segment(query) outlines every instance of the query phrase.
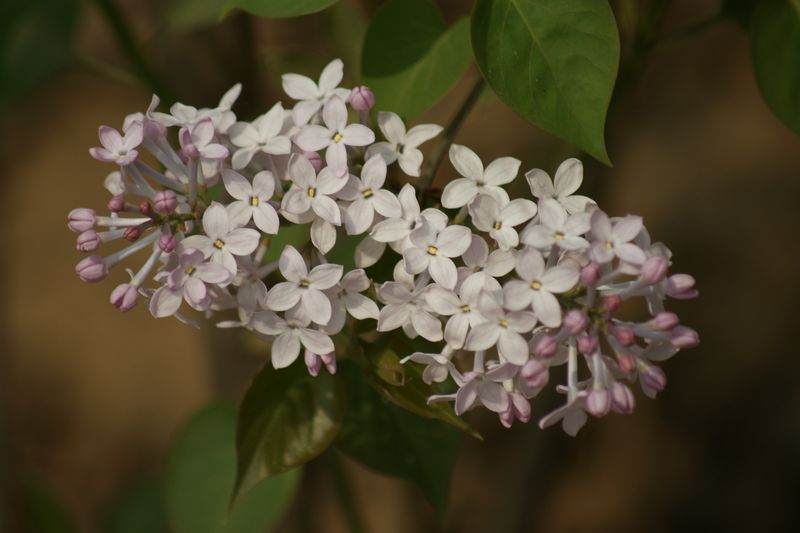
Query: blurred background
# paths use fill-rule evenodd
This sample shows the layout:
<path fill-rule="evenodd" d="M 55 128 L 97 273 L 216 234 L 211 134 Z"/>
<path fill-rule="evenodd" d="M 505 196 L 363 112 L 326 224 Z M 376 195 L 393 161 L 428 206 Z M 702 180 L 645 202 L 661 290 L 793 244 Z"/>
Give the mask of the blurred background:
<path fill-rule="evenodd" d="M 747 34 L 730 18 L 631 55 L 637 12 L 651 2 L 613 2 L 624 43 L 621 80 L 606 126 L 613 169 L 585 157 L 585 187 L 610 214 L 641 213 L 652 236 L 674 250 L 674 270 L 695 275 L 702 298 L 672 305 L 684 322 L 701 332 L 702 345 L 665 363 L 670 385 L 654 402 L 639 395 L 636 414 L 592 420 L 573 440 L 557 429 L 539 430 L 535 423 L 504 430 L 494 418 L 471 417 L 486 440 L 466 439 L 456 466 L 445 532 L 796 531 L 800 484 L 800 355 L 794 342 L 800 292 L 797 201 L 800 196 L 800 139 L 775 119 L 760 97 L 753 77 Z M 3 532 L 50 531 L 37 515 L 64 512 L 85 532 L 104 532 L 118 495 L 160 477 L 173 434 L 196 409 L 221 398 L 234 405 L 268 353 L 230 349 L 231 341 L 209 327 L 201 333 L 171 320 L 154 321 L 143 305 L 123 316 L 108 304 L 108 293 L 124 272 L 97 286 L 81 283 L 72 270 L 79 258 L 65 216 L 74 206 L 103 207 L 107 196 L 101 183 L 109 168 L 88 157 L 101 123 L 118 127 L 126 114 L 145 109 L 155 88 L 164 99 L 213 107 L 223 92 L 238 80 L 245 86 L 236 114 L 250 120 L 282 96 L 279 74 L 290 71 L 315 76 L 332 57 L 345 59 L 345 87 L 359 82 L 360 46 L 367 20 L 381 2 L 344 0 L 324 13 L 288 20 L 263 20 L 237 12 L 217 22 L 221 0 L 5 0 L 0 35 L 3 68 L 0 137 L 2 203 L 7 232 L 1 260 L 4 321 L 0 385 L 0 468 Z M 550 172 L 575 149 L 525 123 L 487 91 L 455 138 L 489 160 L 507 154 Z M 433 511 L 411 484 L 382 476 L 344 459 L 367 532 L 438 531 Z M 313 465 L 306 471 L 300 495 L 278 530 L 326 532 L 348 531 L 327 473 Z M 673 0 L 656 22 L 657 35 L 672 35 L 720 11 L 718 1 Z M 478 75 L 473 65 L 453 92 L 418 119 L 446 124 Z M 470 0 L 438 1 L 449 22 L 469 13 Z M 535 417 L 547 412 L 547 399 L 533 403 Z M 445 164 L 437 178 L 443 185 L 453 174 Z"/>

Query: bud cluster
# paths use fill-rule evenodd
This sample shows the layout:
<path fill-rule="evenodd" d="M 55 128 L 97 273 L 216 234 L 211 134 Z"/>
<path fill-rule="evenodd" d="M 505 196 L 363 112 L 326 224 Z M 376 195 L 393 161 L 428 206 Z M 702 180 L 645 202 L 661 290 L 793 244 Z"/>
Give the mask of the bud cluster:
<path fill-rule="evenodd" d="M 147 111 L 126 116 L 121 132 L 106 126 L 99 128 L 100 146 L 89 151 L 95 159 L 118 166 L 104 181 L 110 196 L 105 215 L 84 207 L 70 212 L 68 227 L 77 234 L 77 249 L 89 255 L 76 265 L 77 276 L 90 283 L 104 280 L 110 269 L 135 255 L 143 258 L 128 281 L 111 290 L 111 304 L 125 312 L 144 299 L 154 317 L 172 317 L 196 325 L 182 310 L 186 305 L 210 317 L 221 311 L 236 310 L 237 319 L 218 322 L 219 327 L 244 327 L 270 343 L 272 364 L 278 369 L 293 364 L 302 352 L 310 374 L 336 371 L 334 336 L 360 321 L 375 320 L 378 333 L 401 329 L 408 338 L 421 337 L 440 346 L 435 353 L 411 353 L 402 360 L 424 365 L 423 379 L 429 383 L 453 380 L 458 388 L 453 394 L 431 396 L 429 402 L 452 401 L 458 415 L 480 404 L 497 414 L 504 425 L 531 419 L 530 401 L 549 383 L 552 369 L 565 367 L 567 381 L 555 388 L 566 395 L 566 405 L 540 419 L 541 427 L 560 421 L 573 436 L 590 416 L 633 412 L 635 402 L 629 384 L 637 382 L 650 397 L 665 387 L 666 379 L 657 363 L 699 342 L 698 335 L 663 307 L 666 298 L 687 299 L 698 295 L 691 275 L 669 273 L 671 254 L 663 244 L 652 242 L 639 216 L 609 218 L 591 199 L 576 194 L 584 173 L 577 158 L 562 162 L 553 179 L 537 168 L 525 173 L 532 197 L 511 199 L 505 187 L 519 175 L 520 160 L 505 156 L 486 164 L 467 146 L 450 145 L 449 160 L 461 177 L 447 184 L 438 205 L 419 205 L 429 194 L 414 187 L 424 159 L 419 146 L 441 134 L 442 127 L 426 123 L 408 129 L 396 113 L 378 112 L 377 125 L 384 139 L 378 142 L 369 124 L 375 97 L 368 88 L 342 89 L 343 63 L 334 59 L 316 81 L 296 74 L 283 75 L 283 89 L 296 103 L 288 110 L 279 102 L 252 122 L 239 121 L 231 109 L 241 90 L 238 84 L 225 94 L 217 107 L 203 110 L 177 103 L 164 114 L 155 95 Z M 284 246 L 277 261 L 264 262 L 272 237 L 291 225 L 308 225 L 308 245 Z M 327 260 L 339 237 L 359 236 L 351 271 Z M 650 313 L 638 322 L 618 318 L 622 302 L 641 297 Z M 394 263 L 393 281 L 372 280 L 365 269 L 388 262 Z M 102 254 L 112 241 L 128 242 L 109 254 Z M 390 166 L 396 163 L 402 180 L 391 180 Z M 177 130 L 177 148 L 170 142 L 170 131 Z"/>

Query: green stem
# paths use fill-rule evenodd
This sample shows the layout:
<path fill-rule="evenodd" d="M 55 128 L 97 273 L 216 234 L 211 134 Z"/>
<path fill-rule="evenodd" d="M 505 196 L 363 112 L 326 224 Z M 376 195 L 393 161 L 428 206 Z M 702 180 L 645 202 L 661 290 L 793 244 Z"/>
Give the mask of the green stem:
<path fill-rule="evenodd" d="M 447 152 L 463 122 L 470 111 L 477 101 L 486 83 L 481 75 L 470 91 L 468 95 L 442 134 L 439 142 L 429 158 L 421 177 L 417 183 L 417 189 L 421 195 L 421 199 L 425 197 L 432 183 L 444 156 Z"/>
<path fill-rule="evenodd" d="M 172 101 L 173 97 L 171 92 L 161 80 L 155 68 L 150 64 L 138 45 L 133 33 L 124 16 L 113 0 L 94 0 L 112 30 L 122 51 L 127 58 L 137 77 L 165 100 Z"/>
<path fill-rule="evenodd" d="M 351 533 L 363 533 L 366 531 L 357 512 L 357 507 L 350 482 L 338 456 L 335 451 L 331 450 L 326 454 L 330 472 L 334 481 L 335 489 L 338 498 L 349 529 Z"/>

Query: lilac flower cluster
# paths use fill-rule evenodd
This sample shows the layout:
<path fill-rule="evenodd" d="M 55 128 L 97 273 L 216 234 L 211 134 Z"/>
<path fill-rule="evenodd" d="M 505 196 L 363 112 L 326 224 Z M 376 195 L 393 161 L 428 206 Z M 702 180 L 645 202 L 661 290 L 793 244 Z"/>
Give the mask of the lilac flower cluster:
<path fill-rule="evenodd" d="M 448 158 L 461 177 L 446 185 L 439 207 L 421 207 L 413 180 L 421 175 L 423 155 L 418 146 L 440 135 L 442 127 L 428 123 L 409 128 L 392 112 L 378 112 L 377 125 L 385 140 L 377 142 L 368 120 L 375 98 L 366 87 L 339 88 L 344 69 L 338 59 L 325 67 L 318 82 L 296 74 L 283 75 L 284 91 L 297 102 L 290 111 L 279 103 L 251 122 L 238 121 L 231 109 L 240 92 L 238 84 L 213 109 L 198 109 L 178 103 L 162 114 L 155 96 L 146 112 L 127 116 L 120 132 L 104 125 L 99 131 L 101 146 L 89 150 L 94 159 L 118 166 L 104 181 L 110 196 L 105 216 L 83 207 L 69 213 L 69 228 L 77 234 L 77 250 L 90 254 L 75 266 L 81 280 L 100 282 L 113 267 L 136 254 L 147 256 L 128 281 L 111 290 L 111 304 L 125 312 L 145 298 L 154 317 L 172 316 L 196 326 L 181 310 L 184 304 L 208 316 L 235 309 L 238 319 L 219 322 L 217 326 L 246 328 L 271 344 L 271 362 L 277 369 L 293 364 L 302 352 L 310 374 L 337 371 L 333 337 L 356 321 L 376 320 L 378 333 L 402 329 L 405 335 L 441 344 L 437 353 L 412 353 L 403 359 L 424 365 L 423 379 L 429 383 L 452 379 L 458 387 L 454 394 L 431 396 L 429 402 L 452 401 L 458 415 L 480 404 L 497 414 L 504 425 L 531 419 L 530 401 L 548 384 L 553 367 L 566 367 L 566 383 L 556 388 L 567 396 L 565 405 L 540 420 L 542 428 L 561 420 L 565 431 L 573 436 L 590 416 L 633 412 L 635 399 L 629 385 L 637 381 L 651 398 L 667 383 L 657 363 L 699 342 L 698 335 L 663 307 L 666 298 L 685 299 L 697 296 L 692 276 L 668 273 L 671 253 L 662 243 L 652 243 L 640 217 L 609 218 L 591 199 L 576 194 L 584 172 L 578 159 L 569 159 L 560 165 L 553 180 L 539 168 L 525 173 L 532 197 L 511 199 L 504 186 L 517 178 L 521 161 L 507 156 L 486 164 L 468 147 L 452 144 Z M 264 262 L 271 237 L 290 225 L 309 224 L 309 245 L 284 247 L 277 262 Z M 341 235 L 361 236 L 350 272 L 326 259 Z M 650 315 L 633 322 L 616 317 L 623 302 L 642 297 Z M 365 271 L 382 259 L 396 262 L 392 281 L 371 280 Z M 386 181 L 389 166 L 395 163 L 407 178 Z M 103 256 L 95 252 L 123 239 L 129 244 Z M 178 149 L 169 142 L 170 128 L 177 128 Z M 211 200 L 213 190 L 223 190 L 222 200 Z M 348 106 L 359 119 L 351 123 Z"/>

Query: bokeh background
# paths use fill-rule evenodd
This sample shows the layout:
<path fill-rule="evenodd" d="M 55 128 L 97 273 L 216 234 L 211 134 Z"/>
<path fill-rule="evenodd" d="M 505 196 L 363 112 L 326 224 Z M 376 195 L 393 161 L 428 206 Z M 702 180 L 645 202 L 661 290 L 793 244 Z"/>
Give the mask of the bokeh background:
<path fill-rule="evenodd" d="M 760 97 L 752 74 L 747 34 L 732 20 L 723 20 L 695 33 L 662 42 L 637 59 L 612 103 L 607 130 L 612 169 L 585 158 L 585 186 L 611 214 L 641 213 L 652 235 L 674 250 L 674 269 L 695 275 L 702 298 L 673 305 L 684 321 L 701 332 L 702 344 L 665 363 L 670 383 L 656 402 L 639 396 L 636 414 L 593 420 L 573 440 L 556 429 L 539 430 L 534 423 L 506 430 L 478 413 L 473 419 L 486 441 L 466 440 L 457 463 L 445 532 L 542 532 L 796 531 L 800 488 L 800 362 L 795 304 L 800 300 L 798 199 L 800 195 L 800 139 L 776 120 Z M 193 411 L 219 398 L 235 403 L 267 355 L 235 351 L 216 331 L 198 332 L 170 320 L 154 321 L 143 306 L 123 315 L 107 304 L 111 283 L 83 285 L 72 272 L 79 257 L 64 218 L 72 207 L 105 205 L 102 181 L 108 169 L 88 156 L 99 124 L 119 125 L 126 114 L 146 108 L 151 93 L 110 26 L 106 0 L 80 2 L 70 49 L 25 55 L 25 63 L 49 61 L 64 68 L 23 79 L 4 69 L 0 133 L 2 207 L 5 223 L 1 260 L 3 349 L 0 373 L 0 471 L 3 531 L 39 531 L 30 509 L 57 504 L 86 532 L 103 532 L 104 518 L 120 493 L 159 477 L 172 436 Z M 240 117 L 252 118 L 281 96 L 280 73 L 290 71 L 313 75 L 334 56 L 346 60 L 346 86 L 358 83 L 360 46 L 366 21 L 380 1 L 346 1 L 318 15 L 273 22 L 237 13 L 216 23 L 218 0 L 119 0 L 114 4 L 160 80 L 162 95 L 200 106 L 213 106 L 227 87 L 242 80 L 245 92 L 235 109 Z M 521 158 L 524 167 L 552 170 L 575 150 L 520 119 L 487 91 L 456 136 L 488 160 L 505 154 Z M 345 461 L 367 532 L 437 531 L 433 513 L 413 486 Z M 329 532 L 348 530 L 325 470 L 309 467 L 299 497 L 279 530 Z M 657 22 L 657 34 L 672 34 L 719 11 L 716 0 L 674 0 Z M 458 87 L 419 119 L 446 124 L 478 74 L 472 66 Z M 648 6 L 650 2 L 615 2 L 625 54 L 634 35 L 631 5 Z M 470 0 L 438 1 L 449 22 L 469 12 Z M 50 6 L 64 2 L 36 0 L 47 23 L 56 28 L 66 15 Z M 7 68 L 15 40 L 5 31 L 2 50 Z M 25 12 L 26 0 L 6 0 L 3 10 Z M 444 184 L 453 174 L 444 167 L 437 178 Z M 547 411 L 534 401 L 536 416 Z"/>

